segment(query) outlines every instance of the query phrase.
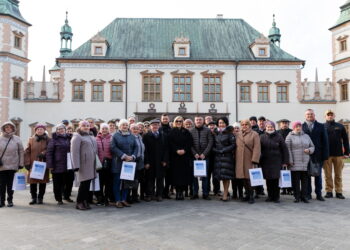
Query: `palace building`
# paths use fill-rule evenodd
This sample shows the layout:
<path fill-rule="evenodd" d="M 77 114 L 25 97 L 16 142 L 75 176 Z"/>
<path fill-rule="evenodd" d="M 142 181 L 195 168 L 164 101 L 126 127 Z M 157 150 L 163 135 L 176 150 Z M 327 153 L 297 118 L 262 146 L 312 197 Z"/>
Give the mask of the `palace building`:
<path fill-rule="evenodd" d="M 68 22 L 68 14 L 60 32 L 61 38 L 60 56 L 56 60 L 54 67 L 49 70 L 50 79 L 46 80 L 45 68 L 42 81 L 28 80 L 27 71 L 28 57 L 28 28 L 30 24 L 21 16 L 17 0 L 0 0 L 0 38 L 3 42 L 0 47 L 1 111 L 1 122 L 12 120 L 19 128 L 19 133 L 25 138 L 29 136 L 34 126 L 40 122 L 48 125 L 49 130 L 64 118 L 76 124 L 82 119 L 93 116 L 98 123 L 115 118 L 124 118 L 134 114 L 139 121 L 152 119 L 166 112 L 173 118 L 178 115 L 190 118 L 196 115 L 228 116 L 231 123 L 253 115 L 262 115 L 274 121 L 284 118 L 292 120 L 302 120 L 305 109 L 314 108 L 320 120 L 325 110 L 331 108 L 337 112 L 337 118 L 345 123 L 350 122 L 348 97 L 348 84 L 350 80 L 350 49 L 348 44 L 350 31 L 350 0 L 341 7 L 341 16 L 336 25 L 331 28 L 333 40 L 333 78 L 318 82 L 317 71 L 314 82 L 302 78 L 302 69 L 306 61 L 295 57 L 282 49 L 283 38 L 274 18 L 267 37 L 255 29 L 242 19 L 227 19 L 220 15 L 215 18 L 199 19 L 147 18 L 117 18 L 90 39 L 72 51 L 73 31 Z"/>

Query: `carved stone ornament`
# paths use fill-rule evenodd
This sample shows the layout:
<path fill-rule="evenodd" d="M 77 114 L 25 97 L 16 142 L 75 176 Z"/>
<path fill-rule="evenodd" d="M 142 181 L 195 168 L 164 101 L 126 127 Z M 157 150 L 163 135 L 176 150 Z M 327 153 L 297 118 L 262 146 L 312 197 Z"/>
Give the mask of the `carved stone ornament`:
<path fill-rule="evenodd" d="M 211 104 L 210 105 L 210 109 L 208 110 L 210 114 L 211 113 L 217 113 L 217 109 L 215 109 L 215 104 L 213 103 Z"/>
<path fill-rule="evenodd" d="M 153 113 L 155 113 L 156 112 L 155 105 L 154 103 L 150 103 L 149 106 L 148 112 Z"/>
<path fill-rule="evenodd" d="M 180 113 L 186 113 L 187 111 L 187 109 L 184 102 L 181 102 L 179 106 L 178 111 Z"/>

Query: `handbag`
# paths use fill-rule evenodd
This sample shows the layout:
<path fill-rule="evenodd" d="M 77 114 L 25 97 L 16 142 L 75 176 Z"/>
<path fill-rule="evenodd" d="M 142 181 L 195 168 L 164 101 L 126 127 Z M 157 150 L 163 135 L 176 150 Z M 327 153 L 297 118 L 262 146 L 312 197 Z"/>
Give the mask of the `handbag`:
<path fill-rule="evenodd" d="M 96 157 L 96 161 L 95 159 L 96 165 L 96 170 L 98 171 L 102 169 L 103 167 L 103 166 L 97 154 L 95 155 Z"/>
<path fill-rule="evenodd" d="M 318 163 L 313 161 L 311 157 L 308 164 L 308 174 L 311 176 L 318 177 L 320 174 L 320 168 Z"/>
<path fill-rule="evenodd" d="M 2 159 L 5 153 L 10 142 L 12 138 L 12 136 L 11 136 L 7 143 L 3 152 L 0 158 L 0 167 L 3 167 L 3 164 Z"/>

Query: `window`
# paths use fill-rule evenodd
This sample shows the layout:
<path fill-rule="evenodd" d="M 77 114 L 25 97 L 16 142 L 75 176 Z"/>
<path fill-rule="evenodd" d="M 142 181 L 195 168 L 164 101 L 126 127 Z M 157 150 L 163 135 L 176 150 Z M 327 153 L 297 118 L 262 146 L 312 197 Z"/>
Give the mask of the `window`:
<path fill-rule="evenodd" d="M 79 81 L 73 80 L 71 81 L 72 85 L 72 101 L 85 101 L 85 85 L 86 81 L 83 80 Z"/>
<path fill-rule="evenodd" d="M 102 97 L 104 96 L 103 93 L 103 89 L 104 89 L 102 84 L 92 84 L 92 101 L 98 102 L 99 101 L 103 101 L 104 98 Z"/>
<path fill-rule="evenodd" d="M 251 88 L 250 86 L 246 86 L 242 85 L 244 86 L 240 86 L 240 102 L 251 102 Z"/>
<path fill-rule="evenodd" d="M 266 56 L 266 49 L 264 48 L 259 48 L 259 56 Z"/>
<path fill-rule="evenodd" d="M 21 82 L 17 81 L 14 81 L 13 86 L 13 99 L 21 99 Z"/>
<path fill-rule="evenodd" d="M 258 102 L 269 102 L 269 86 L 258 86 Z"/>
<path fill-rule="evenodd" d="M 154 101 L 161 101 L 161 75 L 157 74 L 144 74 L 143 77 L 143 101 L 147 102 Z"/>
<path fill-rule="evenodd" d="M 178 101 L 182 102 L 184 101 L 188 102 L 192 101 L 192 77 L 189 75 L 175 75 L 173 78 L 173 101 L 177 102 Z"/>
<path fill-rule="evenodd" d="M 100 46 L 96 46 L 95 49 L 95 53 L 94 51 L 95 55 L 102 55 L 103 53 L 102 47 Z"/>
<path fill-rule="evenodd" d="M 181 56 L 185 56 L 186 54 L 186 48 L 179 48 L 179 55 Z"/>
<path fill-rule="evenodd" d="M 346 83 L 344 83 L 340 85 L 340 101 L 347 101 L 348 99 L 348 84 Z"/>
<path fill-rule="evenodd" d="M 340 41 L 340 52 L 348 51 L 347 50 L 347 40 L 344 40 Z"/>
<path fill-rule="evenodd" d="M 20 49 L 21 49 L 21 42 L 22 38 L 18 36 L 15 36 L 14 39 L 14 47 Z"/>
<path fill-rule="evenodd" d="M 204 95 L 203 100 L 206 102 L 218 102 L 222 101 L 222 79 L 221 75 L 208 75 L 203 77 L 203 86 L 204 90 L 203 93 Z"/>
<path fill-rule="evenodd" d="M 123 100 L 122 96 L 123 92 L 123 86 L 120 84 L 112 84 L 111 87 L 111 101 L 121 101 Z"/>
<path fill-rule="evenodd" d="M 277 86 L 277 102 L 279 103 L 283 103 L 288 102 L 288 86 Z"/>

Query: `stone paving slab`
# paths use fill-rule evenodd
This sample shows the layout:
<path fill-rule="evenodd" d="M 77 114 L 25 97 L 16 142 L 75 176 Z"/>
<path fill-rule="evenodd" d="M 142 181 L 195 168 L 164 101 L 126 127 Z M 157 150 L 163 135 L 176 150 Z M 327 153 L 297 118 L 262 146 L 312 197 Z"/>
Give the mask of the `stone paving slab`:
<path fill-rule="evenodd" d="M 134 205 L 130 208 L 119 209 L 112 207 L 94 207 L 89 211 L 79 211 L 74 208 L 74 204 L 68 204 L 58 207 L 54 201 L 51 184 L 49 183 L 44 205 L 28 206 L 30 198 L 29 190 L 16 192 L 14 198 L 14 208 L 0 208 L 0 249 L 17 249 L 21 250 L 54 249 L 177 249 L 237 249 L 241 250 L 256 249 L 279 249 L 283 250 L 296 249 L 337 249 L 341 250 L 350 249 L 350 167 L 346 166 L 344 170 L 344 195 L 349 199 L 341 200 L 333 198 L 323 202 L 312 200 L 310 204 L 294 204 L 292 196 L 282 196 L 280 204 L 266 203 L 263 198 L 252 205 L 236 201 L 222 202 L 216 198 L 211 201 L 200 200 L 170 201 L 143 203 Z"/>

